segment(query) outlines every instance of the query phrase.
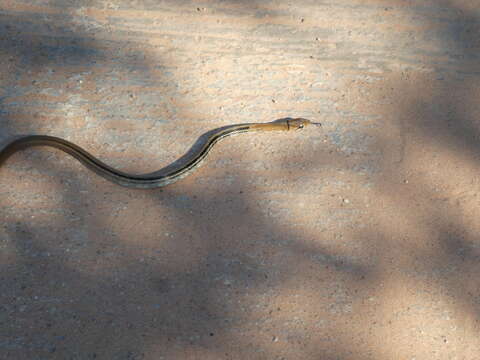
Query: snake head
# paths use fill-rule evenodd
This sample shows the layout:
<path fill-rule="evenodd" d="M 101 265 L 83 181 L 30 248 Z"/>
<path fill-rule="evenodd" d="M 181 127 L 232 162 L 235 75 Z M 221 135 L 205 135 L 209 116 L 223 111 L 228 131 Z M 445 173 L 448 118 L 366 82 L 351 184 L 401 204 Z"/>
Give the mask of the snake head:
<path fill-rule="evenodd" d="M 288 129 L 289 130 L 300 130 L 308 126 L 308 125 L 312 125 L 321 126 L 321 123 L 315 123 L 310 121 L 310 120 L 302 118 L 295 118 L 291 119 L 287 119 Z"/>

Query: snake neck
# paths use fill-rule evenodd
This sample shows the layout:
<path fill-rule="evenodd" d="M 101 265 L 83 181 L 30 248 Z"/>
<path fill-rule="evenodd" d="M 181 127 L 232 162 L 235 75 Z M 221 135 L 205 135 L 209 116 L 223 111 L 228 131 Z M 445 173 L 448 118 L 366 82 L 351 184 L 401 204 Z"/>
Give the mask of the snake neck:
<path fill-rule="evenodd" d="M 284 121 L 281 122 L 275 122 L 263 123 L 249 124 L 249 130 L 260 131 L 288 131 L 289 127 L 288 122 Z"/>

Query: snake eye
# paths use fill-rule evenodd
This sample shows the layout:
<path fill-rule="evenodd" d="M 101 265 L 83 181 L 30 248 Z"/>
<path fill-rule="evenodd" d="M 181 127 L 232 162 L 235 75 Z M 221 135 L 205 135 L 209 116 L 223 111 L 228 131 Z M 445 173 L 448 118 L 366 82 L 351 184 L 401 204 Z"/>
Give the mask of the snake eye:
<path fill-rule="evenodd" d="M 304 128 L 304 124 L 300 124 L 298 127 L 298 129 L 303 129 Z"/>

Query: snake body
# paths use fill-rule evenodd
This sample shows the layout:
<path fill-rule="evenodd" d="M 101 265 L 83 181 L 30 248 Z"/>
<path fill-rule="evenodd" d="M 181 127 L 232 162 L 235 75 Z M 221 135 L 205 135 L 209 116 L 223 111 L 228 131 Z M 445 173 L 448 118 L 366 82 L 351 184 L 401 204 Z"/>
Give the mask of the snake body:
<path fill-rule="evenodd" d="M 211 131 L 205 134 L 204 139 L 197 149 L 192 148 L 182 159 L 184 160 L 182 166 L 168 166 L 161 170 L 151 173 L 138 175 L 122 172 L 107 165 L 80 147 L 66 140 L 57 137 L 42 135 L 36 135 L 24 136 L 9 143 L 0 153 L 0 166 L 11 154 L 24 148 L 38 146 L 50 146 L 61 150 L 71 155 L 93 172 L 114 183 L 128 188 L 147 189 L 163 187 L 175 182 L 190 174 L 197 169 L 215 144 L 222 139 L 235 134 L 254 131 L 280 131 L 299 130 L 310 124 L 321 125 L 302 118 L 291 119 L 288 118 L 266 123 L 252 123 L 233 125 Z"/>

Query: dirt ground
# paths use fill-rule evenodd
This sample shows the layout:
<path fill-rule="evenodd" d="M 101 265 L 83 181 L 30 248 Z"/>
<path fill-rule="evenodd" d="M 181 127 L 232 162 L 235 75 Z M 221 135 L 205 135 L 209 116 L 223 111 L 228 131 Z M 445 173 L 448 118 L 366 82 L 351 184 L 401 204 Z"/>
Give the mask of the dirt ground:
<path fill-rule="evenodd" d="M 205 0 L 0 0 L 0 144 L 22 134 L 45 134 L 63 137 L 87 149 L 110 165 L 134 173 L 157 170 L 182 155 L 201 134 L 214 128 L 235 123 L 269 121 L 284 117 L 304 117 L 324 123 L 322 128 L 292 133 L 245 134 L 218 143 L 201 169 L 176 184 L 158 190 L 131 190 L 116 186 L 91 173 L 66 154 L 42 147 L 15 153 L 0 170 L 0 359 L 185 359 L 466 360 L 480 359 L 480 222 L 477 217 L 480 205 L 480 10 L 476 0 L 298 0 Z"/>

